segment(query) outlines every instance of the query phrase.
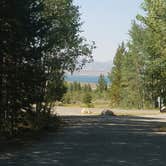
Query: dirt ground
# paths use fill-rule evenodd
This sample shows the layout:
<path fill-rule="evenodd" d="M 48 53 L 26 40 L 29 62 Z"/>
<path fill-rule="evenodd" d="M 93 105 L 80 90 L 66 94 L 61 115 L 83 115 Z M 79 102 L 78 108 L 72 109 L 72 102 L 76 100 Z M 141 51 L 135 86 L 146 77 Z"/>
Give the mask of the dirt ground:
<path fill-rule="evenodd" d="M 37 140 L 28 142 L 19 145 L 12 145 L 7 148 L 0 149 L 0 166 L 86 166 L 157 166 L 166 166 L 166 133 L 157 131 L 158 127 L 166 125 L 166 115 L 157 113 L 147 115 L 146 111 L 140 115 L 140 113 L 132 112 L 133 116 L 128 116 L 132 113 L 130 111 L 126 112 L 121 110 L 122 113 L 115 111 L 120 116 L 100 116 L 101 109 L 93 109 L 94 113 L 90 115 L 80 114 L 81 108 L 64 108 L 60 107 L 56 109 L 57 113 L 61 115 L 63 119 L 67 124 L 64 128 L 60 128 L 58 132 L 49 132 L 45 135 Z"/>
<path fill-rule="evenodd" d="M 66 107 L 60 106 L 62 107 L 58 106 L 60 107 L 55 107 L 53 111 L 55 112 L 53 113 L 56 113 L 61 116 L 87 116 L 87 115 L 91 116 L 96 115 L 100 115 L 103 110 L 108 110 L 106 109 L 113 111 L 116 115 L 125 116 L 132 116 L 145 117 L 158 118 L 158 120 L 160 119 L 161 121 L 165 121 L 166 119 L 166 113 L 160 113 L 160 111 L 158 110 L 126 110 L 118 109 L 102 108 L 87 108 L 93 113 L 89 114 L 82 114 L 81 111 L 83 108 L 79 107 Z"/>

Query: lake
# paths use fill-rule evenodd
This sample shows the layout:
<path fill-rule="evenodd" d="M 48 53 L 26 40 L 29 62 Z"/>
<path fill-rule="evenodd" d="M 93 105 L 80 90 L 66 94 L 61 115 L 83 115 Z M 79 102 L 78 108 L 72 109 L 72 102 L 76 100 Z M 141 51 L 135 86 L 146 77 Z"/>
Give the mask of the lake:
<path fill-rule="evenodd" d="M 66 75 L 66 76 L 65 80 L 68 81 L 73 82 L 77 81 L 75 82 L 86 83 L 96 83 L 97 85 L 99 76 L 94 76 L 80 75 Z M 109 80 L 106 76 L 105 79 L 108 84 L 109 82 Z"/>

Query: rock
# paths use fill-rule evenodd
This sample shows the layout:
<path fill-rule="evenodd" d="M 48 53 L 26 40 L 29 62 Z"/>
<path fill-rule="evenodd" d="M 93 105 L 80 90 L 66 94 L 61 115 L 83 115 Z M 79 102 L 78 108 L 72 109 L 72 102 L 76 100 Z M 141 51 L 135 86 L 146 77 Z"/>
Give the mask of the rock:
<path fill-rule="evenodd" d="M 102 116 L 116 116 L 113 111 L 109 110 L 103 110 L 101 113 Z"/>
<path fill-rule="evenodd" d="M 81 111 L 82 114 L 91 114 L 93 112 L 91 111 L 87 108 L 83 108 Z"/>
<path fill-rule="evenodd" d="M 166 113 L 166 107 L 164 105 L 160 110 L 161 113 Z"/>

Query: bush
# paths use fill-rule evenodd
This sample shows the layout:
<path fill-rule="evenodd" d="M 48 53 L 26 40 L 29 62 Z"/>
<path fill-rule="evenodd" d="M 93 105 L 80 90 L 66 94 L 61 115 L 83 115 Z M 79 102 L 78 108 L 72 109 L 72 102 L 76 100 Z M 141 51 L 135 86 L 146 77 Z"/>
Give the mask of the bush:
<path fill-rule="evenodd" d="M 92 97 L 90 93 L 85 93 L 83 97 L 83 102 L 87 107 L 91 107 L 92 103 Z"/>

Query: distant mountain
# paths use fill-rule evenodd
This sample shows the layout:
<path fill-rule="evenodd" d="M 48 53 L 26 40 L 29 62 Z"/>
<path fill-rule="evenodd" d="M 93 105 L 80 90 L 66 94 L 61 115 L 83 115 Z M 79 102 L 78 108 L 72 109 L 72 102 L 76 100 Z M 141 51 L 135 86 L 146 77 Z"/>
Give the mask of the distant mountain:
<path fill-rule="evenodd" d="M 95 61 L 91 63 L 86 65 L 82 70 L 78 72 L 74 72 L 74 75 L 84 75 L 93 76 L 97 76 L 101 74 L 107 75 L 108 73 L 109 71 L 110 73 L 113 64 L 112 61 L 102 62 L 95 62 Z"/>
<path fill-rule="evenodd" d="M 109 72 L 111 70 L 112 66 L 112 61 L 102 62 L 95 62 L 95 61 L 91 63 L 86 65 L 84 70 L 88 70 L 101 71 L 105 71 Z"/>

